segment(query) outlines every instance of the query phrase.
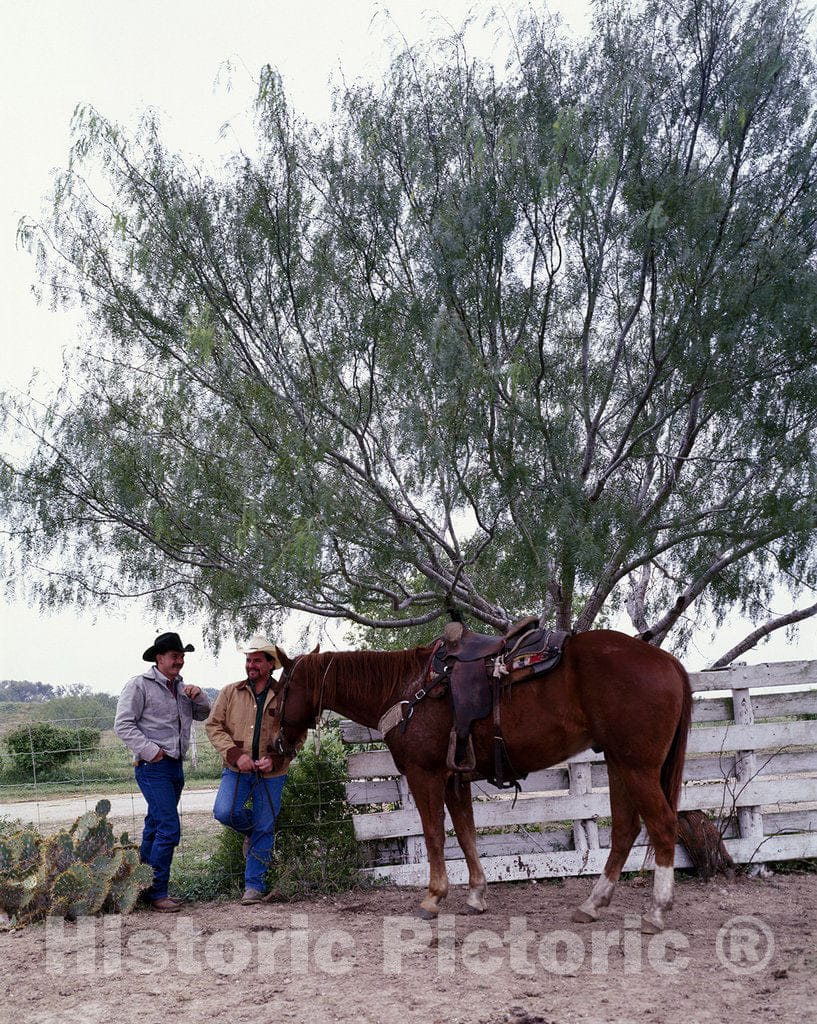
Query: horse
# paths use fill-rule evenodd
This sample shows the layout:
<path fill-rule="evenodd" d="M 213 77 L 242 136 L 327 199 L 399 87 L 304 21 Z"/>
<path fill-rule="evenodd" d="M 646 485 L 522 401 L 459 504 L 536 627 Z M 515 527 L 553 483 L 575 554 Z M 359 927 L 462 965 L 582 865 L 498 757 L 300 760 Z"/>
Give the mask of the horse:
<path fill-rule="evenodd" d="M 651 907 L 641 920 L 641 930 L 650 935 L 662 930 L 673 899 L 677 811 L 693 697 L 686 670 L 674 656 L 642 640 L 611 630 L 592 630 L 567 637 L 560 663 L 549 673 L 504 688 L 500 699 L 502 731 L 512 766 L 521 774 L 549 767 L 588 748 L 602 749 L 607 765 L 612 822 L 611 848 L 607 861 L 588 898 L 572 912 L 573 922 L 593 923 L 609 903 L 643 818 L 655 859 Z M 482 913 L 486 908 L 487 883 L 477 851 L 470 782 L 492 775 L 495 730 L 490 716 L 474 723 L 472 733 L 475 766 L 470 773 L 452 771 L 447 762 L 453 715 L 450 700 L 430 698 L 415 702 L 407 726 L 390 728 L 384 739 L 399 771 L 405 775 L 420 816 L 429 860 L 429 888 L 419 907 L 419 916 L 434 919 L 449 891 L 444 852 L 446 807 L 469 869 L 467 913 Z M 375 729 L 385 713 L 400 701 L 410 701 L 428 684 L 435 644 L 399 651 L 357 651 L 310 653 L 291 659 L 279 651 L 283 668 L 278 755 L 292 756 L 324 708 Z"/>

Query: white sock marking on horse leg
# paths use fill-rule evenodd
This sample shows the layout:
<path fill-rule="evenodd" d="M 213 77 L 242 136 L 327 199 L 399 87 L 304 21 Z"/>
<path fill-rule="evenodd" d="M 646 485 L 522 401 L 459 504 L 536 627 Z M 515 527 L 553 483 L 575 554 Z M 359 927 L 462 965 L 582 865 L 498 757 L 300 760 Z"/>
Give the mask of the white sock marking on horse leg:
<path fill-rule="evenodd" d="M 664 912 L 672 907 L 674 887 L 674 867 L 664 867 L 656 866 L 654 870 L 654 879 L 652 905 L 649 912 L 642 919 L 642 932 L 652 934 L 662 931 L 664 927 Z"/>
<path fill-rule="evenodd" d="M 612 898 L 616 883 L 611 881 L 603 872 L 597 880 L 588 898 L 578 909 L 593 918 L 594 920 L 598 918 L 598 912 L 599 908 L 607 906 Z"/>
<path fill-rule="evenodd" d="M 671 866 L 666 867 L 656 866 L 654 870 L 653 905 L 663 910 L 667 910 L 671 908 L 673 903 L 674 887 L 674 868 Z"/>

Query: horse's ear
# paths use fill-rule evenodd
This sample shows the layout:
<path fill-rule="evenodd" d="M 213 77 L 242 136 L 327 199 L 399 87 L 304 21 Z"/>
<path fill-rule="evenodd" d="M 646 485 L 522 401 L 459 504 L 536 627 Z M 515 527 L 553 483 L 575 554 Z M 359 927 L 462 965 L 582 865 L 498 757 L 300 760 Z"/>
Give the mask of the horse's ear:
<path fill-rule="evenodd" d="M 310 653 L 311 654 L 316 654 L 320 652 L 320 644 L 318 643 Z"/>
<path fill-rule="evenodd" d="M 280 664 L 285 670 L 289 670 L 294 663 L 281 648 L 276 645 L 275 646 L 276 655 Z"/>

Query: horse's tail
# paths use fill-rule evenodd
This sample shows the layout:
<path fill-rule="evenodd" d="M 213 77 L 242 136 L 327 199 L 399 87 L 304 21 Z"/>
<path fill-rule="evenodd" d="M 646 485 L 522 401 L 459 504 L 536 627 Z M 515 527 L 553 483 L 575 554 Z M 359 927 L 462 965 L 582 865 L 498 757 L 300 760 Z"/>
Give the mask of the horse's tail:
<path fill-rule="evenodd" d="M 683 689 L 683 696 L 681 712 L 669 751 L 661 768 L 661 787 L 672 810 L 677 811 L 683 777 L 684 762 L 692 714 L 692 691 L 688 675 L 681 662 L 675 662 L 681 676 Z"/>

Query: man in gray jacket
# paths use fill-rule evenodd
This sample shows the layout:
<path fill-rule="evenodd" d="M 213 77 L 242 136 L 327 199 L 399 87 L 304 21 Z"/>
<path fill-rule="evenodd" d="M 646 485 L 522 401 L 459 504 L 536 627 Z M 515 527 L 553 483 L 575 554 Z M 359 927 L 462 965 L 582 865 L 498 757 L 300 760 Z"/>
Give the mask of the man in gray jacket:
<path fill-rule="evenodd" d="M 206 720 L 210 711 L 209 700 L 199 687 L 184 684 L 180 673 L 186 653 L 195 650 L 191 644 L 183 646 L 178 633 L 161 633 L 143 655 L 143 660 L 154 663 L 148 670 L 133 677 L 126 683 L 118 702 L 114 730 L 130 750 L 134 759 L 136 781 L 146 800 L 147 808 L 140 851 L 141 860 L 154 868 L 154 881 L 147 893 L 152 909 L 165 913 L 178 912 L 183 902 L 167 895 L 171 863 L 181 832 L 177 807 L 184 783 L 183 760 L 189 745 L 192 720 Z"/>

